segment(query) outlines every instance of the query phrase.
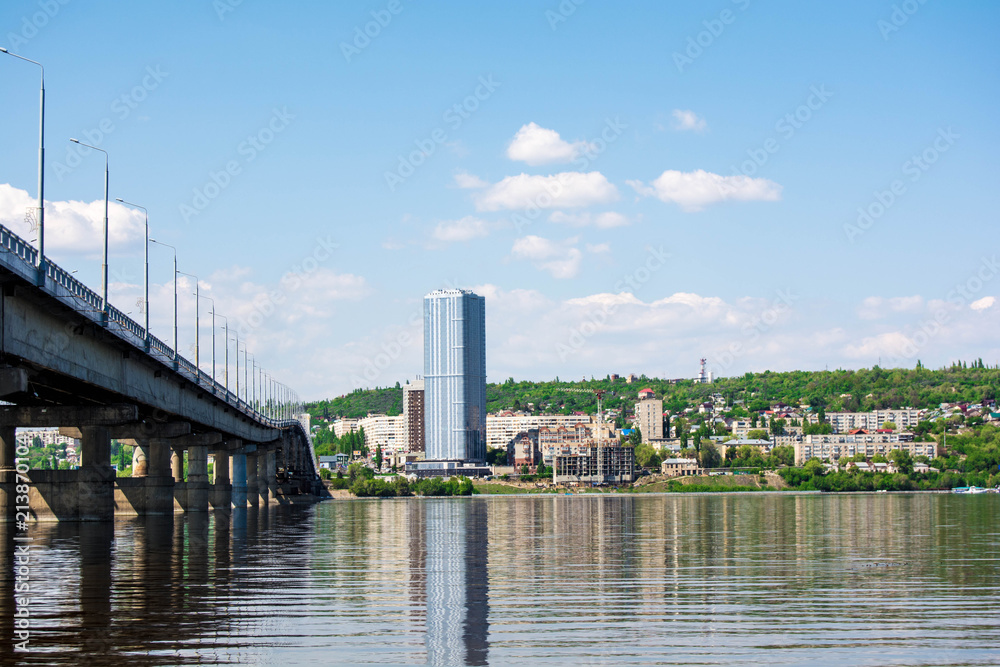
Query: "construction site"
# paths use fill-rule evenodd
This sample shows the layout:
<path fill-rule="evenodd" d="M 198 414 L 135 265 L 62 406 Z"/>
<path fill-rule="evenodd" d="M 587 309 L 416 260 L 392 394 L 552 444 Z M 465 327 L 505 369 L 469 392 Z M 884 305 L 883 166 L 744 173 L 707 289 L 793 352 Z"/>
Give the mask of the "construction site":
<path fill-rule="evenodd" d="M 617 440 L 587 442 L 579 454 L 554 456 L 553 484 L 588 484 L 592 485 L 613 484 L 630 484 L 636 480 L 634 447 L 621 445 Z"/>

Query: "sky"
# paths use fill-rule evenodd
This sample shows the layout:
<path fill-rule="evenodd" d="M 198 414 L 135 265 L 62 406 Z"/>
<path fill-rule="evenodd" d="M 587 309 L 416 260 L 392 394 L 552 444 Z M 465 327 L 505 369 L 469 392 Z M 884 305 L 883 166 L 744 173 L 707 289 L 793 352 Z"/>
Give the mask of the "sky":
<path fill-rule="evenodd" d="M 701 357 L 718 377 L 768 370 L 943 366 L 959 359 L 1000 363 L 1000 266 L 997 255 L 1000 4 L 979 0 L 847 0 L 836 3 L 742 0 L 613 3 L 584 0 L 459 3 L 397 0 L 280 3 L 257 0 L 197 0 L 184 3 L 63 0 L 6 0 L 0 7 L 0 46 L 45 65 L 45 234 L 47 255 L 96 290 L 100 287 L 104 155 L 69 143 L 71 137 L 107 150 L 110 175 L 110 301 L 142 321 L 144 213 L 115 203 L 116 197 L 147 207 L 151 238 L 177 248 L 179 270 L 200 280 L 201 366 L 210 370 L 212 308 L 218 314 L 215 346 L 220 380 L 226 352 L 224 322 L 272 376 L 312 401 L 415 378 L 422 373 L 422 297 L 435 289 L 461 287 L 486 296 L 488 381 L 574 379 L 633 373 L 666 378 L 694 377 Z M 0 223 L 29 240 L 38 237 L 24 215 L 37 204 L 39 68 L 0 53 Z M 173 336 L 172 250 L 150 245 L 150 317 L 152 333 L 170 344 Z M 194 358 L 195 278 L 180 275 L 180 352 Z"/>

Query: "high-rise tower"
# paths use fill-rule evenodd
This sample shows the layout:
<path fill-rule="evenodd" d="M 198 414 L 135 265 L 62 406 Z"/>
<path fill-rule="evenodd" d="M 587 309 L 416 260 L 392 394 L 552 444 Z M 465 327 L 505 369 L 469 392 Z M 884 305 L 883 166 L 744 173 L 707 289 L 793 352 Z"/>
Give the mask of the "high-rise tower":
<path fill-rule="evenodd" d="M 426 456 L 427 460 L 471 462 L 484 465 L 486 458 L 486 425 L 485 299 L 467 290 L 450 289 L 432 292 L 424 297 L 424 395 Z"/>

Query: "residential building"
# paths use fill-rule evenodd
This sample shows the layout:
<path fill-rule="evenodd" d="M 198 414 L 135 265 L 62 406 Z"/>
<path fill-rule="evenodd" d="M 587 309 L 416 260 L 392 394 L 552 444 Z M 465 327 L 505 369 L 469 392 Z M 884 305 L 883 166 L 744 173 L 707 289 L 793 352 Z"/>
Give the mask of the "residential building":
<path fill-rule="evenodd" d="M 333 422 L 331 426 L 334 434 L 338 439 L 348 433 L 358 431 L 358 424 L 359 420 L 344 418 Z"/>
<path fill-rule="evenodd" d="M 541 452 L 539 446 L 539 433 L 538 429 L 530 429 L 519 434 L 508 443 L 507 450 L 507 455 L 508 463 L 518 469 L 522 466 L 526 465 L 530 467 L 536 466 L 542 459 Z"/>
<path fill-rule="evenodd" d="M 897 410 L 879 410 L 868 412 L 834 412 L 826 413 L 826 418 L 835 433 L 845 433 L 852 430 L 861 429 L 872 431 L 879 429 L 887 422 L 895 423 L 897 430 L 906 431 L 911 430 L 916 427 L 920 419 L 922 411 L 916 409 L 906 408 Z"/>
<path fill-rule="evenodd" d="M 555 455 L 553 479 L 555 483 L 613 484 L 632 483 L 635 479 L 635 468 L 634 447 L 623 446 L 614 440 L 599 442 L 591 440 L 587 442 L 579 454 Z"/>
<path fill-rule="evenodd" d="M 498 413 L 487 415 L 486 423 L 487 443 L 491 449 L 506 449 L 509 443 L 522 432 L 533 430 L 560 428 L 572 428 L 579 423 L 590 423 L 592 418 L 573 415 L 532 415 L 528 413 L 506 411 Z"/>
<path fill-rule="evenodd" d="M 424 382 L 422 378 L 407 384 L 403 387 L 403 411 L 405 451 L 412 452 L 425 452 L 424 391 Z"/>
<path fill-rule="evenodd" d="M 851 457 L 861 454 L 870 459 L 876 455 L 888 456 L 894 448 L 906 450 L 912 456 L 922 455 L 934 459 L 937 455 L 937 442 L 914 442 L 911 433 L 868 433 L 863 431 L 859 433 L 846 434 L 806 435 L 801 442 L 795 442 L 795 465 L 802 465 L 811 458 L 818 458 L 836 463 L 841 458 Z"/>
<path fill-rule="evenodd" d="M 640 392 L 640 400 L 634 405 L 634 425 L 640 429 L 642 442 L 648 444 L 653 440 L 663 439 L 663 411 L 662 400 L 654 397 L 651 390 L 642 390 L 650 392 L 645 396 Z"/>
<path fill-rule="evenodd" d="M 597 435 L 594 431 L 594 425 L 582 422 L 578 422 L 571 427 L 543 428 L 538 430 L 538 443 L 541 456 L 545 463 L 551 465 L 556 455 L 568 455 L 580 453 L 582 447 Z"/>
<path fill-rule="evenodd" d="M 365 445 L 369 452 L 375 452 L 379 446 L 384 454 L 404 450 L 406 440 L 404 419 L 402 415 L 392 416 L 378 414 L 368 416 L 358 421 L 358 428 L 364 430 Z"/>
<path fill-rule="evenodd" d="M 450 289 L 436 291 L 424 297 L 424 336 L 425 430 L 427 459 L 437 461 L 465 461 L 486 464 L 486 380 L 485 299 L 467 290 Z"/>
<path fill-rule="evenodd" d="M 672 458 L 664 460 L 661 464 L 661 473 L 669 477 L 682 476 L 695 476 L 704 474 L 704 469 L 700 467 L 697 460 L 692 458 Z"/>

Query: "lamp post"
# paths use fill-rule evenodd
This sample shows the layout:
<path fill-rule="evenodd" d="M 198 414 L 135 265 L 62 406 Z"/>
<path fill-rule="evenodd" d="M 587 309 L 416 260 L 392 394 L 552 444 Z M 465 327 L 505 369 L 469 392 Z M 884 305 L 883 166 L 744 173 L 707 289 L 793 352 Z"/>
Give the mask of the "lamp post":
<path fill-rule="evenodd" d="M 106 161 L 105 180 L 105 200 L 103 230 L 103 252 L 102 275 L 102 324 L 107 327 L 108 319 L 108 196 L 109 174 L 109 157 L 107 152 L 103 149 L 81 142 L 74 138 L 70 138 L 71 142 L 99 151 L 105 154 Z"/>
<path fill-rule="evenodd" d="M 173 343 L 174 359 L 174 370 L 177 370 L 178 354 L 178 320 L 177 277 L 177 252 L 175 247 L 171 245 L 151 239 L 148 240 L 152 243 L 167 247 L 172 249 L 174 257 L 173 270 L 174 298 L 174 339 Z"/>
<path fill-rule="evenodd" d="M 200 383 L 200 297 L 199 278 L 193 274 L 177 271 L 176 273 L 194 278 L 196 290 L 194 294 L 196 297 L 196 325 L 195 356 L 196 373 Z"/>
<path fill-rule="evenodd" d="M 144 304 L 145 318 L 144 322 L 145 336 L 145 347 L 148 352 L 150 348 L 149 317 L 149 241 L 148 210 L 144 207 L 140 205 L 126 201 L 121 198 L 115 198 L 119 202 L 143 210 L 145 215 L 145 234 L 144 257 Z"/>
<path fill-rule="evenodd" d="M 43 286 L 45 274 L 44 243 L 45 236 L 44 231 L 44 116 L 45 100 L 44 77 L 44 66 L 38 62 L 9 52 L 6 48 L 0 47 L 1 52 L 23 61 L 38 65 L 41 71 L 40 78 L 40 105 L 39 128 L 39 155 L 38 178 L 38 267 L 37 284 Z"/>
<path fill-rule="evenodd" d="M 215 303 L 213 297 L 203 296 L 198 297 L 197 292 L 196 293 L 196 297 L 205 299 L 211 301 L 212 305 L 212 377 L 213 384 L 215 383 L 216 371 L 215 355 L 216 351 L 216 346 L 215 339 L 216 335 L 215 318 Z M 213 391 L 214 393 L 214 386 Z"/>
<path fill-rule="evenodd" d="M 225 329 L 225 344 L 224 367 L 225 368 L 224 375 L 224 384 L 228 401 L 229 387 L 228 383 L 229 373 L 229 364 L 228 345 L 229 339 L 228 318 L 225 316 L 219 315 L 225 322 L 224 331 Z M 213 312 L 214 310 L 214 301 L 213 303 Z"/>

